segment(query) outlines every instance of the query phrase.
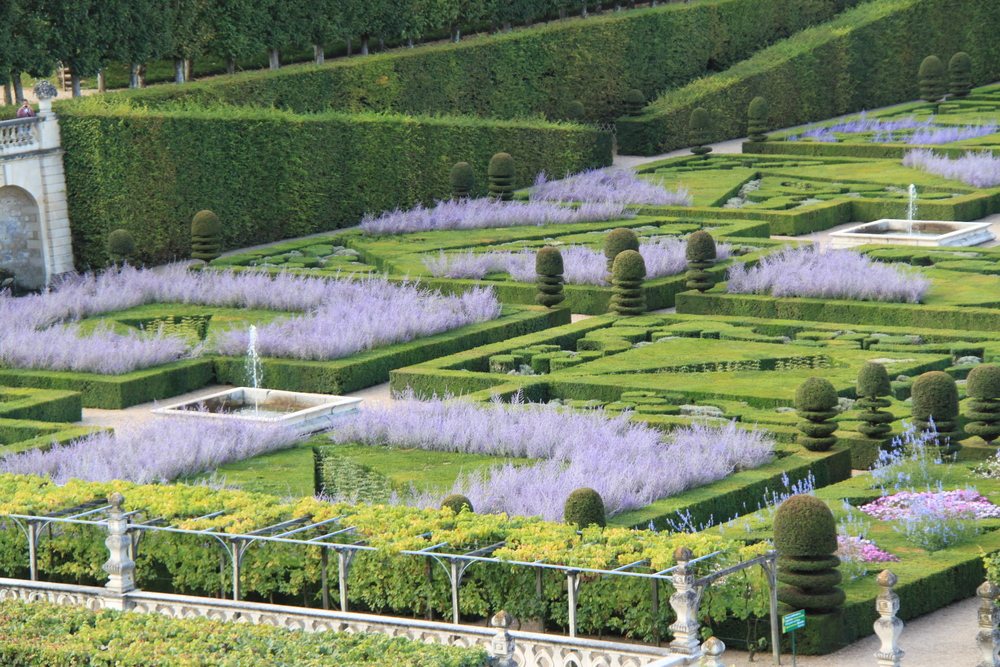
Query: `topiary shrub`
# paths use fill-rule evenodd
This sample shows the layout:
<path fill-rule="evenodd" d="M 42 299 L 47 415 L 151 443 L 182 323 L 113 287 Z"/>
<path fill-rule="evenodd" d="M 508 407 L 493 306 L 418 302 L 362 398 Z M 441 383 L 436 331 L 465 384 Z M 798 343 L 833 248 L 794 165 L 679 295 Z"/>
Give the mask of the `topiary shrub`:
<path fill-rule="evenodd" d="M 706 109 L 699 107 L 692 111 L 689 121 L 689 142 L 692 154 L 699 156 L 704 156 L 713 149 L 706 144 L 711 143 L 712 133 L 712 124 L 710 115 Z"/>
<path fill-rule="evenodd" d="M 751 141 L 760 142 L 767 141 L 768 137 L 766 133 L 770 130 L 769 123 L 769 106 L 765 98 L 758 96 L 752 100 L 748 108 L 748 136 Z"/>
<path fill-rule="evenodd" d="M 967 377 L 966 392 L 969 398 L 965 415 L 968 422 L 965 427 L 965 433 L 979 437 L 989 444 L 1000 437 L 1000 367 L 990 364 L 981 364 L 972 369 Z"/>
<path fill-rule="evenodd" d="M 603 502 L 599 494 L 591 488 L 586 487 L 574 490 L 567 499 L 564 508 L 564 522 L 577 525 L 581 529 L 591 525 L 606 526 L 605 510 Z"/>
<path fill-rule="evenodd" d="M 107 243 L 107 250 L 112 263 L 116 266 L 120 267 L 126 264 L 135 255 L 136 247 L 134 238 L 130 232 L 124 229 L 117 229 L 109 235 Z"/>
<path fill-rule="evenodd" d="M 842 605 L 846 598 L 844 591 L 836 587 L 843 578 L 837 568 L 841 560 L 834 554 L 838 548 L 836 522 L 832 512 L 822 500 L 810 495 L 798 494 L 788 498 L 776 510 L 773 521 L 774 546 L 778 553 L 778 581 L 786 585 L 778 587 L 778 599 L 785 604 L 814 613 L 827 613 Z"/>
<path fill-rule="evenodd" d="M 812 377 L 805 380 L 796 390 L 794 402 L 798 414 L 803 420 L 796 425 L 803 435 L 798 436 L 797 442 L 810 451 L 828 451 L 838 440 L 833 434 L 837 429 L 837 424 L 829 421 L 837 415 L 838 396 L 832 384 L 824 378 Z"/>
<path fill-rule="evenodd" d="M 638 116 L 642 115 L 647 104 L 646 96 L 638 89 L 629 89 L 626 94 L 625 101 L 626 111 L 629 116 Z"/>
<path fill-rule="evenodd" d="M 475 179 L 473 170 L 470 164 L 466 162 L 458 162 L 452 168 L 449 179 L 451 192 L 454 199 L 461 199 L 469 197 L 475 183 Z"/>
<path fill-rule="evenodd" d="M 912 415 L 915 426 L 921 431 L 930 431 L 932 420 L 938 434 L 937 443 L 947 455 L 956 452 L 962 447 L 959 441 L 962 436 L 958 423 L 959 409 L 958 389 L 954 379 L 943 371 L 932 371 L 923 374 L 915 379 L 911 387 Z"/>
<path fill-rule="evenodd" d="M 688 270 L 685 275 L 687 288 L 705 292 L 712 288 L 715 284 L 714 276 L 705 270 L 714 266 L 717 255 L 715 240 L 708 231 L 700 230 L 693 233 L 688 237 L 686 249 L 686 257 Z"/>
<path fill-rule="evenodd" d="M 895 417 L 891 413 L 878 409 L 891 406 L 891 401 L 885 397 L 890 396 L 892 392 L 890 379 L 886 370 L 882 364 L 869 361 L 864 364 L 859 371 L 857 380 L 856 393 L 858 397 L 855 406 L 858 410 L 857 418 L 861 422 L 858 427 L 858 431 L 869 438 L 888 441 L 891 437 L 891 424 Z"/>
<path fill-rule="evenodd" d="M 218 257 L 221 252 L 221 224 L 217 215 L 207 210 L 203 210 L 195 214 L 192 223 L 192 258 L 206 261 L 210 261 Z"/>
<path fill-rule="evenodd" d="M 935 55 L 925 57 L 919 69 L 919 74 L 921 97 L 925 102 L 932 103 L 938 102 L 946 93 L 946 70 L 941 60 Z"/>
<path fill-rule="evenodd" d="M 605 236 L 604 251 L 607 262 L 606 266 L 607 274 L 606 279 L 610 284 L 613 280 L 612 272 L 615 259 L 619 253 L 625 250 L 633 250 L 638 251 L 639 247 L 639 241 L 637 236 L 631 229 L 625 228 L 615 228 Z"/>
<path fill-rule="evenodd" d="M 968 96 L 972 88 L 972 61 L 968 53 L 962 52 L 958 52 L 951 57 L 948 67 L 949 79 L 949 88 L 951 95 L 957 98 L 962 98 Z"/>
<path fill-rule="evenodd" d="M 537 281 L 536 286 L 538 293 L 535 297 L 536 302 L 540 305 L 551 308 L 566 300 L 563 291 L 563 259 L 559 250 L 554 247 L 542 247 L 536 255 L 536 267 Z"/>
<path fill-rule="evenodd" d="M 490 196 L 501 201 L 508 201 L 513 198 L 515 170 L 515 164 L 512 156 L 506 153 L 498 153 L 493 156 L 488 166 L 489 192 Z"/>
<path fill-rule="evenodd" d="M 573 100 L 566 104 L 564 112 L 565 120 L 572 122 L 582 122 L 585 112 L 585 106 L 578 100 Z"/>
<path fill-rule="evenodd" d="M 612 273 L 612 296 L 610 302 L 610 311 L 614 314 L 621 316 L 635 316 L 646 312 L 646 302 L 642 290 L 643 280 L 646 274 L 645 263 L 640 253 L 635 250 L 624 250 L 618 254 L 614 261 Z"/>
<path fill-rule="evenodd" d="M 451 494 L 442 499 L 441 508 L 449 508 L 457 515 L 464 511 L 472 513 L 474 510 L 472 503 L 467 497 L 461 494 Z"/>

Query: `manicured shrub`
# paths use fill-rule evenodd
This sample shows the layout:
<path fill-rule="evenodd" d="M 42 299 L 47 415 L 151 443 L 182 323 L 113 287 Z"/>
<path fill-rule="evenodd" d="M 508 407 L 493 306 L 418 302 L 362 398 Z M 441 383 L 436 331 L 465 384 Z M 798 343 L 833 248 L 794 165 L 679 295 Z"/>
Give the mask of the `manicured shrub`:
<path fill-rule="evenodd" d="M 774 545 L 778 553 L 778 581 L 785 585 L 778 588 L 778 600 L 793 607 L 815 613 L 827 613 L 842 605 L 846 598 L 845 592 L 835 586 L 843 579 L 837 568 L 841 560 L 834 554 L 838 548 L 836 522 L 831 511 L 822 500 L 810 495 L 798 494 L 790 497 L 778 507 L 773 520 Z"/>
<path fill-rule="evenodd" d="M 573 100 L 566 104 L 564 111 L 565 120 L 573 122 L 582 122 L 584 116 L 586 111 L 584 105 L 578 100 Z"/>
<path fill-rule="evenodd" d="M 688 270 L 686 274 L 686 288 L 695 289 L 701 292 L 707 291 L 713 287 L 715 283 L 713 276 L 706 269 L 713 267 L 717 256 L 716 244 L 710 233 L 704 230 L 699 230 L 688 236 L 686 251 L 686 257 Z"/>
<path fill-rule="evenodd" d="M 472 503 L 465 495 L 459 494 L 450 494 L 443 499 L 441 503 L 442 508 L 450 508 L 456 515 L 461 513 L 463 511 L 473 513 L 474 509 Z"/>
<path fill-rule="evenodd" d="M 920 431 L 930 430 L 932 420 L 938 434 L 937 444 L 950 454 L 958 451 L 961 447 L 959 441 L 962 435 L 958 425 L 959 405 L 958 389 L 953 377 L 941 371 L 932 371 L 923 374 L 915 379 L 911 388 L 912 408 L 912 416 L 915 424 Z"/>
<path fill-rule="evenodd" d="M 471 166 L 468 162 L 458 162 L 452 168 L 450 175 L 450 187 L 453 199 L 461 199 L 470 197 L 470 193 L 475 184 L 474 172 Z"/>
<path fill-rule="evenodd" d="M 625 99 L 626 113 L 630 116 L 641 116 L 647 104 L 646 96 L 638 89 L 631 89 L 627 91 Z"/>
<path fill-rule="evenodd" d="M 981 364 L 971 370 L 967 378 L 966 391 L 969 399 L 965 416 L 968 421 L 964 430 L 971 435 L 980 437 L 989 444 L 1000 437 L 1000 367 L 990 364 Z"/>
<path fill-rule="evenodd" d="M 536 285 L 538 292 L 535 297 L 536 302 L 540 305 L 551 308 L 566 300 L 563 291 L 563 258 L 558 248 L 546 246 L 540 249 L 536 256 L 536 268 L 537 280 Z"/>
<path fill-rule="evenodd" d="M 947 84 L 945 67 L 941 60 L 935 54 L 924 58 L 919 69 L 919 78 L 921 97 L 925 102 L 932 103 L 938 102 L 947 92 Z"/>
<path fill-rule="evenodd" d="M 760 142 L 766 141 L 769 137 L 766 133 L 770 130 L 769 123 L 769 117 L 770 113 L 769 106 L 765 98 L 758 96 L 752 100 L 748 108 L 748 136 L 751 141 Z"/>
<path fill-rule="evenodd" d="M 640 252 L 633 250 L 624 250 L 615 257 L 612 274 L 612 296 L 610 302 L 610 311 L 614 314 L 621 316 L 630 316 L 639 315 L 647 311 L 645 297 L 642 291 L 643 280 L 646 274 L 645 263 Z"/>
<path fill-rule="evenodd" d="M 805 420 L 798 423 L 797 427 L 803 435 L 798 436 L 797 442 L 810 451 L 828 451 L 838 440 L 833 434 L 837 429 L 837 425 L 829 420 L 838 414 L 835 408 L 838 404 L 838 397 L 835 389 L 829 381 L 820 377 L 812 377 L 807 379 L 797 387 L 794 401 L 798 416 Z"/>
<path fill-rule="evenodd" d="M 211 211 L 203 210 L 195 214 L 192 221 L 192 258 L 206 261 L 210 261 L 220 256 L 221 250 L 221 240 L 222 230 L 220 221 L 217 215 Z"/>
<path fill-rule="evenodd" d="M 488 167 L 489 191 L 490 197 L 507 202 L 513 198 L 515 170 L 515 164 L 513 158 L 507 153 L 498 153 L 493 156 Z"/>
<path fill-rule="evenodd" d="M 878 409 L 889 407 L 892 403 L 886 397 L 891 395 L 891 382 L 885 367 L 881 364 L 869 361 L 864 364 L 859 371 L 857 380 L 856 393 L 858 397 L 855 406 L 858 410 L 857 418 L 861 422 L 858 427 L 858 431 L 869 438 L 875 439 L 888 440 L 892 429 L 891 424 L 895 417 L 889 412 Z"/>
<path fill-rule="evenodd" d="M 108 254 L 113 264 L 117 266 L 127 263 L 134 256 L 136 249 L 135 241 L 131 233 L 124 229 L 117 229 L 108 236 L 107 247 Z"/>
<path fill-rule="evenodd" d="M 607 281 L 612 283 L 613 277 L 612 273 L 615 259 L 619 253 L 625 250 L 639 250 L 639 241 L 637 236 L 631 229 L 625 228 L 617 228 L 606 234 L 604 246 L 604 254 L 607 260 Z"/>
<path fill-rule="evenodd" d="M 564 522 L 577 525 L 581 529 L 591 525 L 606 526 L 606 522 L 604 504 L 598 492 L 587 487 L 574 490 L 568 497 L 564 509 Z"/>
<path fill-rule="evenodd" d="M 952 96 L 958 98 L 962 98 L 968 96 L 972 87 L 972 61 L 970 55 L 964 52 L 958 52 L 951 57 L 948 67 L 949 79 L 949 90 Z"/>
<path fill-rule="evenodd" d="M 700 106 L 692 111 L 689 121 L 689 144 L 694 155 L 703 156 L 710 152 L 712 148 L 706 144 L 711 143 L 712 129 L 711 118 L 707 110 Z"/>

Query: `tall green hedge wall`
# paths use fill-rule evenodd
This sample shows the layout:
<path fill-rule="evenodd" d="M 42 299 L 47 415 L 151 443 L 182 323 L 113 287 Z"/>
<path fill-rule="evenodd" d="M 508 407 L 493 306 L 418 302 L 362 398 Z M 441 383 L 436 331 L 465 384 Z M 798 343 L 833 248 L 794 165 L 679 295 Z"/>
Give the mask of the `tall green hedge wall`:
<path fill-rule="evenodd" d="M 135 236 L 140 260 L 157 263 L 188 256 L 191 242 L 190 221 L 195 212 L 209 208 L 221 217 L 226 248 L 248 246 L 357 224 L 364 213 L 409 206 L 449 196 L 449 171 L 456 161 L 467 161 L 476 169 L 477 196 L 485 194 L 486 168 L 492 155 L 503 150 L 514 156 L 517 167 L 516 187 L 526 187 L 542 169 L 555 174 L 611 164 L 610 134 L 576 125 L 452 118 L 417 118 L 377 114 L 296 116 L 289 113 L 259 109 L 190 110 L 156 114 L 141 109 L 101 111 L 99 104 L 67 105 L 60 112 L 70 216 L 78 266 L 105 266 L 107 233 L 122 227 Z"/>
<path fill-rule="evenodd" d="M 1000 43 L 995 36 L 1000 23 L 1000 2 L 987 0 L 873 0 L 819 27 L 807 30 L 740 63 L 725 72 L 699 80 L 659 97 L 644 116 L 619 118 L 617 124 L 620 153 L 651 155 L 687 146 L 687 124 L 692 109 L 701 106 L 709 110 L 715 123 L 713 140 L 718 141 L 746 135 L 746 109 L 753 98 L 761 95 L 769 101 L 772 127 L 785 127 L 917 98 L 919 93 L 917 72 L 923 58 L 934 53 L 946 61 L 957 51 L 969 52 L 973 60 L 976 85 L 1000 79 Z"/>
<path fill-rule="evenodd" d="M 131 92 L 151 104 L 186 98 L 286 108 L 299 112 L 386 110 L 407 114 L 442 113 L 508 118 L 543 115 L 551 119 L 564 118 L 564 105 L 576 99 L 584 104 L 586 121 L 610 121 L 623 112 L 626 91 L 638 87 L 650 100 L 664 90 L 680 86 L 712 72 L 724 70 L 771 43 L 826 20 L 863 0 L 699 0 L 550 24 L 534 28 L 446 44 L 338 60 L 322 66 L 287 67 L 277 71 L 245 73 L 207 83 Z"/>

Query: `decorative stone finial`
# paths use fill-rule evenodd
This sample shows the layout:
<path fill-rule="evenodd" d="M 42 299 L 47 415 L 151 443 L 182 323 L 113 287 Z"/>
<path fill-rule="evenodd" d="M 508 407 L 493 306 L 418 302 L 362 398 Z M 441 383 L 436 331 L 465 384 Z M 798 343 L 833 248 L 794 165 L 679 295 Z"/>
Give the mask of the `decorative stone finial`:
<path fill-rule="evenodd" d="M 713 636 L 706 640 L 701 646 L 703 654 L 702 667 L 725 667 L 723 660 L 721 658 L 726 648 L 725 644 L 716 637 Z"/>
<path fill-rule="evenodd" d="M 694 572 L 689 563 L 693 557 L 692 551 L 687 546 L 678 546 L 673 553 L 678 565 L 670 578 L 675 590 L 670 599 L 670 604 L 676 614 L 676 622 L 669 627 L 675 636 L 670 645 L 670 653 L 687 655 L 692 659 L 699 657 L 701 652 L 698 636 L 699 625 L 698 614 L 700 595 L 696 589 Z"/>
<path fill-rule="evenodd" d="M 673 556 L 678 563 L 682 561 L 686 562 L 692 560 L 693 556 L 693 552 L 689 548 L 685 546 L 680 546 L 675 549 Z"/>
<path fill-rule="evenodd" d="M 887 569 L 880 572 L 876 577 L 876 581 L 881 588 L 893 588 L 898 582 L 898 576 L 891 571 Z"/>
<path fill-rule="evenodd" d="M 987 581 L 977 588 L 977 596 L 981 598 L 982 604 L 978 612 L 979 628 L 976 638 L 983 660 L 978 667 L 1000 667 L 1000 632 L 997 627 L 1000 623 L 1000 608 L 996 604 L 996 599 L 1000 591 L 996 585 L 991 582 Z"/>
<path fill-rule="evenodd" d="M 494 627 L 506 629 L 510 627 L 513 621 L 512 617 L 508 612 L 501 610 L 491 618 L 491 626 Z"/>
<path fill-rule="evenodd" d="M 35 96 L 40 100 L 44 100 L 56 98 L 59 93 L 53 84 L 46 80 L 41 80 L 34 85 Z"/>
<path fill-rule="evenodd" d="M 490 663 L 491 667 L 517 667 L 517 663 L 514 657 L 515 653 L 515 640 L 508 630 L 514 619 L 508 612 L 501 610 L 491 618 L 491 625 L 498 629 L 490 644 L 488 651 L 492 657 Z"/>
<path fill-rule="evenodd" d="M 108 496 L 108 501 L 111 505 L 117 509 L 119 509 L 123 506 L 125 499 L 121 493 L 116 491 L 112 493 Z"/>
<path fill-rule="evenodd" d="M 978 597 L 985 601 L 988 600 L 991 602 L 997 598 L 1000 591 L 996 585 L 989 581 L 986 581 L 978 587 L 976 592 Z"/>
<path fill-rule="evenodd" d="M 890 570 L 886 569 L 878 574 L 876 581 L 883 591 L 876 597 L 876 608 L 881 617 L 873 623 L 875 632 L 881 641 L 881 646 L 875 655 L 879 667 L 899 667 L 900 661 L 904 654 L 897 644 L 900 635 L 903 629 L 903 622 L 895 616 L 899 609 L 899 596 L 892 590 L 899 578 Z"/>

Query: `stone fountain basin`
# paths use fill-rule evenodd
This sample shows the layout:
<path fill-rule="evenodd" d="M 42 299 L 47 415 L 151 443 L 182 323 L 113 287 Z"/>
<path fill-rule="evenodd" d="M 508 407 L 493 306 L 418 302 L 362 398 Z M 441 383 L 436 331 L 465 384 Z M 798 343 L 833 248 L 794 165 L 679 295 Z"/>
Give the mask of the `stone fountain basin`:
<path fill-rule="evenodd" d="M 222 391 L 197 399 L 156 408 L 152 412 L 156 414 L 180 416 L 196 419 L 239 420 L 283 424 L 304 435 L 328 428 L 336 417 L 356 410 L 363 399 L 350 397 L 266 389 L 240 387 Z"/>
<path fill-rule="evenodd" d="M 881 219 L 829 234 L 831 247 L 835 249 L 868 244 L 887 244 L 932 247 L 950 246 L 954 247 L 973 246 L 993 240 L 997 237 L 989 231 L 990 223 L 979 222 L 926 221 L 922 220 Z M 908 232 L 912 224 L 912 233 Z"/>

